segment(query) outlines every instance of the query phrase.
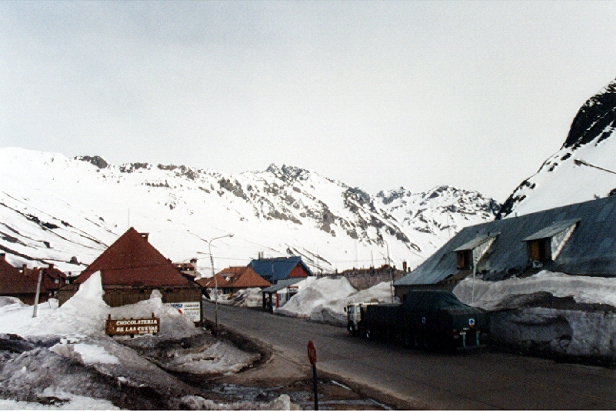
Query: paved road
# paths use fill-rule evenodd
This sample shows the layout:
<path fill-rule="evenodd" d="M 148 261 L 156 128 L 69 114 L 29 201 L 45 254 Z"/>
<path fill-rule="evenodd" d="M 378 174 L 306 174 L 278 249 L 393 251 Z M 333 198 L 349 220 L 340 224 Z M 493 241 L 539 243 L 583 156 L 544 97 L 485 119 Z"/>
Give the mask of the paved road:
<path fill-rule="evenodd" d="M 478 350 L 450 355 L 413 350 L 400 346 L 373 342 L 348 336 L 345 328 L 309 322 L 305 320 L 278 316 L 254 310 L 219 305 L 219 323 L 271 345 L 284 356 L 298 362 L 307 362 L 307 341 L 312 340 L 316 346 L 318 357 L 318 369 L 337 376 L 343 381 L 352 381 L 395 396 L 411 404 L 443 409 L 616 409 L 616 371 L 598 367 L 557 363 L 547 360 Z M 214 305 L 205 303 L 204 317 L 214 320 Z"/>

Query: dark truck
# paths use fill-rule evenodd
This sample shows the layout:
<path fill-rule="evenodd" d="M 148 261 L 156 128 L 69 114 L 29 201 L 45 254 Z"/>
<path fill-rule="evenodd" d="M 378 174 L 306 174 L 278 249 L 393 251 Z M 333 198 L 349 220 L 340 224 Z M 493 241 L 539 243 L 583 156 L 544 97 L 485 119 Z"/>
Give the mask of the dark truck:
<path fill-rule="evenodd" d="M 405 295 L 402 303 L 383 304 L 367 303 L 360 303 L 350 304 L 346 307 L 349 333 L 354 336 L 359 335 L 368 339 L 401 340 L 407 345 L 419 348 L 433 349 L 437 348 L 446 349 L 452 349 L 458 347 L 479 346 L 487 343 L 489 328 L 487 312 L 477 308 L 462 303 L 451 291 L 431 290 L 424 291 L 412 291 Z"/>

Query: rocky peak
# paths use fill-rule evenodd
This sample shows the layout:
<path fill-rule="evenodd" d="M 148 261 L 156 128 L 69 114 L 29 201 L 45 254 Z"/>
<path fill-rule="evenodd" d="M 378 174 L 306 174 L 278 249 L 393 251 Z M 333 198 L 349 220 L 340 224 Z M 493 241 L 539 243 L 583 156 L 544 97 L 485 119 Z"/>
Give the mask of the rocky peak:
<path fill-rule="evenodd" d="M 100 169 L 104 169 L 108 167 L 110 165 L 109 164 L 106 160 L 99 156 L 78 156 L 74 159 L 90 163 L 94 165 Z"/>
<path fill-rule="evenodd" d="M 608 196 L 615 192 L 613 176 L 608 178 L 608 173 L 612 173 L 616 168 L 616 160 L 613 154 L 616 147 L 616 139 L 610 139 L 616 128 L 616 80 L 614 80 L 584 103 L 574 118 L 565 142 L 559 151 L 544 161 L 537 173 L 521 182 L 504 203 L 497 218 L 503 218 L 512 214 L 524 214 Z"/>
<path fill-rule="evenodd" d="M 386 192 L 382 191 L 379 191 L 376 196 L 381 199 L 384 205 L 390 204 L 396 200 L 413 195 L 411 192 L 403 187 L 397 188 L 399 189 L 390 190 Z"/>
<path fill-rule="evenodd" d="M 575 148 L 588 143 L 598 138 L 597 143 L 610 136 L 616 126 L 616 79 L 608 85 L 584 104 L 578 112 L 573 121 L 569 133 L 565 142 L 562 148 Z"/>

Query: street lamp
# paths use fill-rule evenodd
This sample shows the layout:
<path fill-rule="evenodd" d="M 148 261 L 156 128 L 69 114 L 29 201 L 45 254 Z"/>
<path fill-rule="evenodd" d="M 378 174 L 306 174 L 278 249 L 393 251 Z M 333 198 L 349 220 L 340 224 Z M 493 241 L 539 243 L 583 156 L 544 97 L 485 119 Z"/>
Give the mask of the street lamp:
<path fill-rule="evenodd" d="M 392 303 L 394 303 L 394 297 L 393 282 L 394 282 L 391 264 L 391 262 L 389 250 L 389 246 L 387 241 L 383 239 L 383 241 L 386 245 L 387 249 L 387 254 L 388 268 L 390 276 L 390 290 L 392 299 Z"/>
<path fill-rule="evenodd" d="M 215 326 L 214 330 L 213 335 L 216 336 L 218 331 L 218 287 L 217 280 L 215 272 L 214 264 L 214 260 L 211 248 L 212 242 L 219 239 L 229 237 L 233 237 L 235 234 L 227 234 L 227 235 L 216 237 L 208 241 L 208 246 L 210 258 L 212 275 L 214 279 L 215 283 Z"/>

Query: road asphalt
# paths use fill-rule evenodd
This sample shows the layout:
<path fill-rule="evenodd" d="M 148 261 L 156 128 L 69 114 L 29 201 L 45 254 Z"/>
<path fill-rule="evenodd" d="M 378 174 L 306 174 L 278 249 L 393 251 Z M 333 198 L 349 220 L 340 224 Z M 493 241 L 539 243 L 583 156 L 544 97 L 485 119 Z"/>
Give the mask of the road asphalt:
<path fill-rule="evenodd" d="M 365 394 L 375 397 L 394 399 L 405 408 L 458 409 L 616 409 L 616 371 L 602 367 L 560 363 L 550 360 L 478 349 L 447 354 L 414 350 L 396 344 L 369 341 L 349 336 L 345 328 L 312 322 L 302 319 L 279 316 L 252 309 L 233 307 L 218 304 L 218 320 L 220 324 L 270 346 L 289 363 L 308 365 L 307 343 L 312 340 L 317 350 L 317 369 L 354 387 L 363 387 Z M 214 320 L 215 304 L 204 303 L 204 317 Z"/>

